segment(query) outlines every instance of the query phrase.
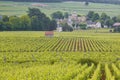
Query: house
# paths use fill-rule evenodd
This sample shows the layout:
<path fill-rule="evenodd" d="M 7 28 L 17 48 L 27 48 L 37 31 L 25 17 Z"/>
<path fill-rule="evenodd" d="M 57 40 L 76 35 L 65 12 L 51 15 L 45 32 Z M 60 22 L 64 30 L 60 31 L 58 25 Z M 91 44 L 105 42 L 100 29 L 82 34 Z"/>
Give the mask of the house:
<path fill-rule="evenodd" d="M 120 26 L 120 22 L 116 22 L 118 23 L 114 23 L 113 26 L 114 27 L 119 27 Z"/>
<path fill-rule="evenodd" d="M 108 26 L 106 25 L 104 25 L 104 28 L 108 28 Z"/>
<path fill-rule="evenodd" d="M 69 14 L 68 18 L 60 19 L 56 19 L 57 23 L 57 29 L 58 31 L 62 31 L 61 25 L 62 26 L 61 24 L 64 23 L 66 23 L 71 27 L 76 30 L 80 28 L 79 27 L 78 25 L 81 23 L 85 23 L 86 21 L 86 17 L 84 16 L 77 16 L 79 15 L 75 12 L 71 13 L 73 14 Z"/>
<path fill-rule="evenodd" d="M 100 22 L 97 22 L 87 21 L 87 28 L 101 28 L 102 27 Z"/>
<path fill-rule="evenodd" d="M 73 21 L 70 19 L 68 19 L 67 24 L 72 27 Z"/>
<path fill-rule="evenodd" d="M 55 29 L 59 32 L 62 32 L 62 30 L 63 32 L 62 27 L 57 27 L 57 29 Z"/>
<path fill-rule="evenodd" d="M 75 22 L 82 23 L 86 22 L 86 17 L 84 16 L 78 16 L 76 12 L 73 12 L 70 16 L 69 14 L 68 20 Z"/>
<path fill-rule="evenodd" d="M 53 37 L 54 36 L 54 32 L 52 31 L 46 31 L 45 34 L 46 37 Z"/>
<path fill-rule="evenodd" d="M 87 28 L 95 28 L 96 24 L 96 22 L 88 21 L 87 22 Z"/>
<path fill-rule="evenodd" d="M 97 22 L 96 25 L 95 29 L 96 28 L 102 28 L 102 26 L 100 22 Z"/>

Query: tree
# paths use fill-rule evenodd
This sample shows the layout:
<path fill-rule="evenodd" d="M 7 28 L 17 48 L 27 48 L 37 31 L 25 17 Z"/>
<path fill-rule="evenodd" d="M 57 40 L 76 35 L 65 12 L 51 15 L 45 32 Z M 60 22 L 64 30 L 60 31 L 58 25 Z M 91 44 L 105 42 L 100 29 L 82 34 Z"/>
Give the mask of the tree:
<path fill-rule="evenodd" d="M 90 20 L 92 20 L 92 18 L 94 15 L 95 14 L 94 11 L 89 11 L 87 15 L 87 19 Z"/>
<path fill-rule="evenodd" d="M 3 31 L 4 30 L 3 25 L 3 21 L 0 21 L 0 31 Z"/>
<path fill-rule="evenodd" d="M 92 21 L 95 21 L 100 19 L 100 17 L 98 13 L 94 13 L 93 18 L 92 16 Z"/>
<path fill-rule="evenodd" d="M 73 28 L 66 23 L 63 23 L 61 24 L 63 31 L 73 31 Z"/>
<path fill-rule="evenodd" d="M 83 23 L 82 22 L 79 26 L 81 27 L 79 28 L 85 30 L 87 28 L 87 24 Z"/>
<path fill-rule="evenodd" d="M 104 28 L 104 20 L 100 20 L 101 24 L 101 27 Z"/>
<path fill-rule="evenodd" d="M 109 26 L 107 27 L 112 27 L 112 26 L 114 22 L 112 19 L 108 19 L 107 21 L 106 19 L 105 25 Z"/>
<path fill-rule="evenodd" d="M 42 30 L 40 28 L 40 24 L 39 20 L 37 16 L 32 16 L 31 19 L 31 24 L 32 30 L 38 30 L 36 31 Z"/>
<path fill-rule="evenodd" d="M 51 17 L 54 19 L 63 19 L 64 17 L 62 12 L 58 11 L 53 13 L 52 12 Z"/>
<path fill-rule="evenodd" d="M 50 26 L 49 30 L 51 31 L 56 29 L 57 28 L 57 24 L 55 20 L 51 20 Z"/>
<path fill-rule="evenodd" d="M 108 17 L 106 13 L 102 13 L 101 16 L 101 20 L 105 21 L 106 19 L 107 21 Z"/>
<path fill-rule="evenodd" d="M 3 27 L 4 30 L 7 31 L 11 31 L 12 30 L 11 23 L 9 22 L 4 22 Z"/>
<path fill-rule="evenodd" d="M 37 8 L 28 8 L 28 12 L 27 10 L 28 14 L 28 15 L 31 19 L 32 16 L 37 16 L 37 17 L 41 15 L 41 11 Z"/>
<path fill-rule="evenodd" d="M 106 25 L 109 26 L 107 27 L 112 26 L 113 22 L 114 21 L 110 19 L 110 15 L 109 17 L 106 13 L 102 13 L 100 17 L 100 20 L 103 28 L 105 24 Z"/>
<path fill-rule="evenodd" d="M 119 21 L 120 23 L 120 15 L 119 16 L 118 15 L 116 19 L 118 23 Z"/>
<path fill-rule="evenodd" d="M 120 26 L 118 26 L 114 28 L 114 32 L 120 32 Z"/>
<path fill-rule="evenodd" d="M 49 30 L 51 20 L 48 18 L 50 17 L 48 17 L 38 9 L 36 8 L 29 8 L 28 15 L 30 17 L 31 21 L 32 29 L 35 30 L 45 30 L 43 31 L 48 30 Z"/>
<path fill-rule="evenodd" d="M 19 17 L 13 16 L 9 18 L 9 21 L 12 27 L 12 30 L 21 30 L 21 21 Z"/>
<path fill-rule="evenodd" d="M 21 30 L 31 30 L 31 21 L 28 15 L 25 15 L 20 18 L 21 20 Z"/>
<path fill-rule="evenodd" d="M 88 6 L 89 4 L 88 0 L 87 2 L 86 0 L 85 5 Z"/>
<path fill-rule="evenodd" d="M 117 22 L 117 17 L 115 16 L 113 18 L 112 16 L 112 20 L 115 22 L 113 23 Z"/>
<path fill-rule="evenodd" d="M 8 22 L 9 21 L 9 17 L 7 15 L 3 15 L 2 18 L 3 23 L 4 22 Z"/>
<path fill-rule="evenodd" d="M 49 30 L 51 20 L 50 22 L 50 19 L 47 17 L 46 17 L 40 22 L 44 24 L 42 26 L 41 24 L 42 30 L 47 31 Z"/>
<path fill-rule="evenodd" d="M 64 18 L 68 18 L 69 17 L 69 13 L 67 12 L 64 13 Z"/>

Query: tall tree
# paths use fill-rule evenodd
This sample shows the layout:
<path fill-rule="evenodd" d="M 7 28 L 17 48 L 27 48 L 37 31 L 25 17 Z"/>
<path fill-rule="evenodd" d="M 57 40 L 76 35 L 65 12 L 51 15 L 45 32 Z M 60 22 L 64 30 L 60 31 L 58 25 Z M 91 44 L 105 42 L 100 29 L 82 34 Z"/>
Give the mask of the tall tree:
<path fill-rule="evenodd" d="M 13 30 L 21 30 L 21 23 L 19 22 L 21 22 L 19 17 L 13 16 L 9 18 L 9 21 L 11 25 Z"/>
<path fill-rule="evenodd" d="M 69 17 L 69 13 L 67 12 L 64 13 L 64 18 L 68 18 Z"/>
<path fill-rule="evenodd" d="M 4 30 L 7 31 L 11 31 L 12 30 L 11 23 L 9 22 L 4 22 L 3 27 Z"/>
<path fill-rule="evenodd" d="M 63 19 L 64 17 L 63 13 L 59 11 L 52 13 L 51 16 L 53 19 Z"/>
<path fill-rule="evenodd" d="M 38 8 L 28 8 L 28 12 L 27 10 L 28 14 L 29 17 L 36 16 L 38 16 L 36 17 L 40 16 L 41 12 Z"/>
<path fill-rule="evenodd" d="M 85 5 L 88 6 L 89 4 L 88 0 L 87 2 L 86 0 Z"/>
<path fill-rule="evenodd" d="M 49 30 L 51 31 L 56 29 L 57 28 L 57 24 L 55 20 L 51 20 L 50 26 Z"/>
<path fill-rule="evenodd" d="M 105 13 L 102 13 L 101 16 L 101 20 L 105 21 L 111 18 Z"/>
<path fill-rule="evenodd" d="M 0 31 L 3 31 L 4 30 L 3 25 L 3 21 L 0 21 Z"/>
<path fill-rule="evenodd" d="M 92 21 L 95 21 L 100 19 L 100 17 L 98 13 L 95 13 L 92 18 Z"/>
<path fill-rule="evenodd" d="M 30 16 L 25 15 L 23 16 L 21 16 L 20 20 L 21 18 L 21 30 L 31 30 L 31 21 L 29 17 Z"/>
<path fill-rule="evenodd" d="M 112 16 L 112 20 L 115 22 L 113 23 L 117 22 L 117 17 L 115 16 L 113 18 Z"/>
<path fill-rule="evenodd" d="M 111 28 L 114 22 L 112 19 L 108 19 L 107 21 L 106 19 L 105 25 L 106 25 L 110 28 Z"/>
<path fill-rule="evenodd" d="M 42 30 L 40 28 L 41 24 L 37 16 L 32 16 L 31 19 L 31 24 L 32 30 L 38 30 L 36 31 Z"/>
<path fill-rule="evenodd" d="M 8 22 L 9 21 L 9 17 L 7 15 L 3 15 L 2 18 L 3 23 L 4 22 Z"/>
<path fill-rule="evenodd" d="M 50 19 L 43 13 L 38 9 L 36 8 L 29 8 L 28 15 L 31 19 L 31 23 L 33 30 L 49 30 L 50 23 Z"/>
<path fill-rule="evenodd" d="M 87 15 L 87 19 L 90 20 L 91 20 L 95 13 L 93 12 L 95 11 L 89 11 Z"/>

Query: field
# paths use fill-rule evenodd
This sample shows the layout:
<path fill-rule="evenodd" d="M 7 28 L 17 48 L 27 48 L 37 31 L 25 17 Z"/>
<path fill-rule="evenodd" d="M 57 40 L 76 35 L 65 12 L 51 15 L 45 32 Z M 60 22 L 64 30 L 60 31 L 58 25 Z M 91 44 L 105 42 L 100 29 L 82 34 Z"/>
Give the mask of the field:
<path fill-rule="evenodd" d="M 71 32 L 54 32 L 54 35 L 55 34 L 53 38 L 48 38 L 44 36 L 44 32 L 36 31 L 21 31 L 15 32 L 17 31 L 9 32 L 0 32 L 0 80 L 120 80 L 120 34 L 118 33 L 109 33 L 108 29 L 101 29 L 97 30 L 83 30 Z"/>
<path fill-rule="evenodd" d="M 67 12 L 71 13 L 75 11 L 79 14 L 81 15 L 85 15 L 89 12 L 87 11 L 94 11 L 100 14 L 103 12 L 107 13 L 110 16 L 118 16 L 120 12 L 120 5 L 108 4 L 95 3 L 91 3 L 87 6 L 85 6 L 83 2 L 71 2 L 55 3 L 38 3 L 41 5 L 48 5 L 46 6 L 35 6 L 33 5 L 37 3 L 33 2 L 12 2 L 8 1 L 10 2 L 6 1 L 8 2 L 2 1 L 0 1 L 0 14 L 3 15 L 10 15 L 8 16 L 15 15 L 19 16 L 23 15 L 27 13 L 28 7 L 34 7 L 38 8 L 43 12 L 47 14 L 49 17 L 53 12 L 58 11 Z"/>

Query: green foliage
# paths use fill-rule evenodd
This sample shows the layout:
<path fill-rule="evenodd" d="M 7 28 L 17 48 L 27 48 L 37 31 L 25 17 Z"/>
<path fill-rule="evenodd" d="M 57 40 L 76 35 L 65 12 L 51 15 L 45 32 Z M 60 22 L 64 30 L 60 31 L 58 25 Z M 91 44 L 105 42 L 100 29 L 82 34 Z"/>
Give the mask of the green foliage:
<path fill-rule="evenodd" d="M 4 22 L 3 26 L 2 24 L 3 29 L 1 30 L 9 31 L 13 30 L 11 26 L 12 26 L 10 22 Z"/>
<path fill-rule="evenodd" d="M 56 29 L 57 25 L 57 22 L 55 20 L 51 20 L 50 25 L 48 26 L 50 26 L 49 30 L 51 31 Z"/>
<path fill-rule="evenodd" d="M 95 21 L 100 19 L 100 17 L 98 13 L 94 13 L 94 15 L 92 17 L 92 21 Z"/>
<path fill-rule="evenodd" d="M 52 13 L 51 16 L 53 19 L 63 19 L 64 17 L 63 13 L 59 11 Z"/>
<path fill-rule="evenodd" d="M 29 17 L 30 16 L 25 15 L 20 18 L 21 22 L 21 30 L 31 30 L 31 21 Z"/>
<path fill-rule="evenodd" d="M 82 58 L 76 63 L 80 64 L 78 63 L 85 64 L 86 64 L 87 62 L 88 66 L 92 65 L 93 62 L 96 66 L 97 64 L 99 63 L 91 59 L 87 58 Z"/>
<path fill-rule="evenodd" d="M 114 28 L 114 32 L 120 32 L 120 26 L 118 26 Z"/>
<path fill-rule="evenodd" d="M 94 15 L 94 11 L 89 11 L 87 15 L 87 19 L 90 20 L 91 20 Z"/>
<path fill-rule="evenodd" d="M 63 23 L 61 24 L 63 31 L 73 31 L 73 28 L 66 23 Z"/>
<path fill-rule="evenodd" d="M 41 30 L 49 30 L 50 23 L 50 19 L 43 13 L 37 8 L 29 8 L 28 15 L 31 19 L 32 29 L 35 30 L 39 31 L 39 30 L 43 31 Z"/>
<path fill-rule="evenodd" d="M 4 30 L 3 23 L 3 21 L 0 21 L 0 31 Z"/>
<path fill-rule="evenodd" d="M 87 2 L 86 0 L 85 5 L 88 6 L 89 4 L 88 0 Z"/>
<path fill-rule="evenodd" d="M 83 23 L 82 22 L 79 26 L 81 27 L 79 28 L 85 30 L 87 28 L 87 24 Z"/>
<path fill-rule="evenodd" d="M 109 26 L 107 27 L 112 27 L 114 23 L 115 22 L 111 19 L 107 19 L 109 20 L 106 20 L 105 25 Z"/>
<path fill-rule="evenodd" d="M 9 17 L 5 15 L 2 16 L 2 21 L 4 22 L 8 22 L 9 21 Z"/>
<path fill-rule="evenodd" d="M 101 16 L 101 18 L 100 19 L 104 21 L 110 18 L 106 13 L 102 13 Z"/>
<path fill-rule="evenodd" d="M 55 30 L 57 26 L 56 21 L 52 20 L 51 20 L 43 13 L 38 9 L 36 8 L 29 8 L 28 15 L 24 15 L 20 17 L 15 16 L 11 16 L 9 17 L 5 15 L 3 17 L 1 21 L 0 22 L 0 30 L 3 31 L 12 31 L 10 30 L 18 31 L 22 31 L 20 30 L 25 31 L 31 30 L 36 31 L 43 31 L 47 30 L 45 31 L 51 30 Z"/>
<path fill-rule="evenodd" d="M 69 17 L 69 13 L 67 12 L 64 13 L 64 18 L 68 18 Z"/>
<path fill-rule="evenodd" d="M 13 16 L 9 18 L 9 21 L 11 25 L 13 31 L 14 30 L 20 30 L 21 28 L 21 23 L 19 22 L 21 22 L 19 17 Z"/>

